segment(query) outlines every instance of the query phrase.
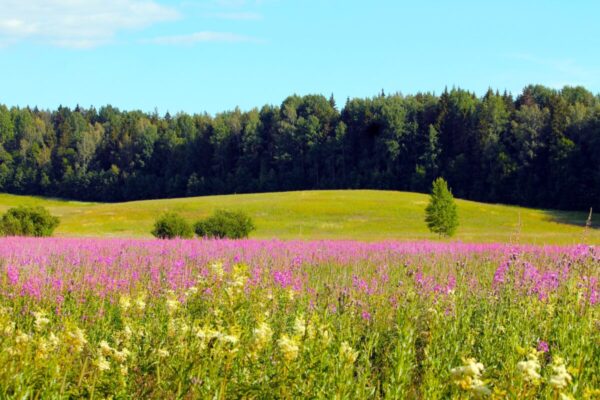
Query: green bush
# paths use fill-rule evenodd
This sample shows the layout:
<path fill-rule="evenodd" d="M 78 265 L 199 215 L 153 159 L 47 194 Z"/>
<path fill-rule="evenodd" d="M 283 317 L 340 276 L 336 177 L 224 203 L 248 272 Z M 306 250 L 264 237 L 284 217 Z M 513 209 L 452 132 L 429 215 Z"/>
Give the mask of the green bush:
<path fill-rule="evenodd" d="M 457 208 L 451 191 L 448 187 L 447 182 L 442 178 L 438 178 L 433 182 L 429 205 L 426 208 L 426 223 L 431 232 L 436 233 L 441 236 L 453 236 L 458 226 L 458 217 Z"/>
<path fill-rule="evenodd" d="M 193 230 L 189 223 L 182 217 L 178 214 L 173 212 L 167 212 L 161 216 L 155 221 L 154 228 L 151 233 L 158 238 L 164 239 L 185 238 L 189 238 L 193 237 Z"/>
<path fill-rule="evenodd" d="M 213 215 L 203 220 L 198 221 L 194 226 L 195 233 L 201 237 L 224 238 L 238 239 L 248 237 L 249 233 L 255 229 L 253 222 L 248 215 L 240 211 L 236 211 L 216 210 Z"/>
<path fill-rule="evenodd" d="M 35 236 L 37 237 L 52 236 L 53 232 L 60 222 L 59 218 L 51 215 L 48 210 L 40 206 L 34 207 L 19 206 L 19 207 L 9 209 L 0 219 L 0 233 L 4 236 Z"/>

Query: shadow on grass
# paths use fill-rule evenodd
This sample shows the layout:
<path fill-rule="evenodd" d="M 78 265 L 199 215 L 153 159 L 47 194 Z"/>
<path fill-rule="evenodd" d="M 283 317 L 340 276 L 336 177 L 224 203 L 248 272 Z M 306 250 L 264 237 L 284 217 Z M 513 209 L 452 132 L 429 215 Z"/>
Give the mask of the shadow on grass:
<path fill-rule="evenodd" d="M 550 210 L 545 210 L 544 213 L 548 221 L 576 226 L 583 228 L 585 228 L 589 213 L 583 212 L 568 211 Z M 600 229 L 600 215 L 596 215 L 592 214 L 591 227 L 589 228 L 596 230 Z"/>

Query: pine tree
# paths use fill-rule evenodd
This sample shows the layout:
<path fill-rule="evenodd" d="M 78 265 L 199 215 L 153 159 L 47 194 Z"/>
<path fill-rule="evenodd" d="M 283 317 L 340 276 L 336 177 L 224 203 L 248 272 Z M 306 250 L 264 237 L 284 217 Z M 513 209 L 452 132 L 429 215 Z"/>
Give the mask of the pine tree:
<path fill-rule="evenodd" d="M 433 182 L 432 191 L 429 204 L 426 208 L 426 216 L 425 220 L 430 231 L 441 236 L 453 236 L 458 226 L 458 220 L 457 207 L 450 189 L 449 189 L 446 181 L 442 178 L 438 178 Z"/>

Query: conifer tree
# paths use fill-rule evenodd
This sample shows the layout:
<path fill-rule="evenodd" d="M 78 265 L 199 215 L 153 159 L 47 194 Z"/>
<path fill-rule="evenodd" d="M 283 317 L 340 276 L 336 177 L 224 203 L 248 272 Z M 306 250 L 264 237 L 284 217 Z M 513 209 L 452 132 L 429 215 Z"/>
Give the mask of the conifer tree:
<path fill-rule="evenodd" d="M 458 219 L 457 208 L 451 191 L 448 187 L 447 182 L 442 178 L 438 178 L 433 182 L 429 205 L 426 208 L 426 216 L 425 220 L 430 231 L 441 236 L 453 236 L 458 226 Z"/>

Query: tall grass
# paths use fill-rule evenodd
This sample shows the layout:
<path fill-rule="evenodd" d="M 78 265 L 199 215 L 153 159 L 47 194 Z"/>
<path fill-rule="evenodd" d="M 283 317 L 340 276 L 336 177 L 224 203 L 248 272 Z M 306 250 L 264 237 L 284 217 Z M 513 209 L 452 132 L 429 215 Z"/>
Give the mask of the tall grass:
<path fill-rule="evenodd" d="M 226 241 L 152 241 L 7 238 L 0 240 L 0 397 L 29 398 L 215 398 L 430 399 L 453 398 L 597 398 L 600 392 L 600 252 L 592 246 L 548 247 L 447 243 Z"/>

